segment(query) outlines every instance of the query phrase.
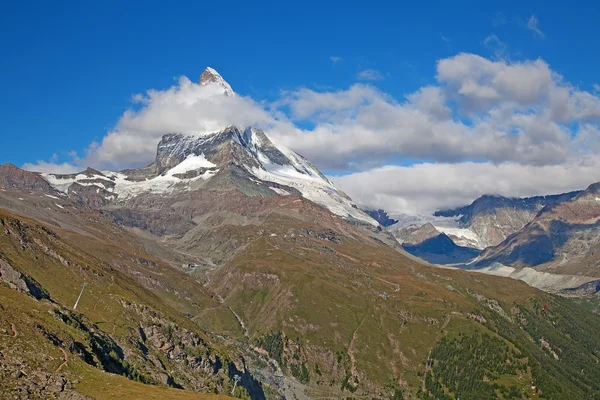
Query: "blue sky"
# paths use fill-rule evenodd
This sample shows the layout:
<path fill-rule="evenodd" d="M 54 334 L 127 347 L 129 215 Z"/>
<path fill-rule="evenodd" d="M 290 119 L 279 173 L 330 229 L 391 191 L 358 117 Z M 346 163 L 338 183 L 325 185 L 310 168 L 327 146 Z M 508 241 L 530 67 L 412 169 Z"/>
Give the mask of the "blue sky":
<path fill-rule="evenodd" d="M 92 141 L 98 142 L 117 125 L 125 110 L 132 107 L 131 97 L 152 88 L 164 90 L 176 84 L 182 74 L 195 82 L 206 65 L 216 68 L 240 95 L 268 103 L 281 101 L 282 91 L 293 92 L 305 87 L 315 92 L 345 91 L 360 81 L 400 102 L 421 88 L 437 84 L 437 62 L 464 53 L 474 54 L 491 61 L 504 60 L 509 63 L 541 59 L 574 87 L 594 94 L 593 85 L 600 82 L 597 75 L 600 28 L 597 23 L 600 6 L 587 2 L 575 6 L 556 1 L 456 2 L 353 2 L 344 1 L 262 2 L 234 1 L 212 2 L 178 2 L 65 1 L 54 3 L 38 1 L 4 3 L 0 14 L 1 90 L 0 125 L 3 132 L 3 145 L 0 149 L 0 163 L 11 162 L 20 165 L 41 160 L 59 163 L 72 160 L 72 150 L 81 158 Z M 335 163 L 320 166 L 330 172 L 361 172 L 390 163 L 404 166 L 422 162 L 508 161 L 479 155 L 437 158 L 426 152 L 411 154 L 400 152 L 377 161 L 370 160 L 357 170 Z M 465 122 L 471 117 L 465 114 L 458 119 Z M 540 163 L 520 160 L 513 161 L 523 164 Z"/>

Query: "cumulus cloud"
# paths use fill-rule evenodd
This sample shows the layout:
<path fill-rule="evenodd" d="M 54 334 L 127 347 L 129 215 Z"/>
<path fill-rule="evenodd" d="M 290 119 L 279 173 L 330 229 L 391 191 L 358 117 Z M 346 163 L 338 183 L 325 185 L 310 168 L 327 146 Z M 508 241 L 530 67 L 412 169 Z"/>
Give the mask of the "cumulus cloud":
<path fill-rule="evenodd" d="M 89 166 L 100 169 L 116 169 L 141 166 L 154 160 L 157 143 L 163 134 L 174 132 L 189 134 L 217 131 L 231 124 L 262 127 L 276 141 L 304 155 L 322 169 L 351 174 L 335 180 L 358 201 L 373 206 L 387 206 L 392 211 L 437 207 L 439 201 L 449 205 L 467 203 L 482 194 L 497 192 L 506 195 L 525 195 L 557 192 L 582 187 L 599 178 L 594 170 L 598 165 L 594 157 L 600 150 L 600 98 L 571 84 L 541 59 L 512 62 L 502 59 L 491 60 L 474 54 L 462 53 L 437 61 L 435 82 L 397 99 L 368 84 L 359 83 L 342 90 L 317 91 L 305 88 L 283 92 L 278 100 L 268 103 L 241 96 L 225 96 L 218 85 L 199 85 L 184 77 L 167 90 L 153 90 L 134 96 L 131 108 L 122 115 L 115 127 L 98 142 L 90 145 L 81 157 L 67 164 L 41 162 L 26 165 L 30 169 L 58 172 L 71 172 Z M 408 163 L 416 165 L 406 167 L 385 165 Z"/>
<path fill-rule="evenodd" d="M 36 162 L 30 163 L 26 163 L 21 167 L 24 169 L 30 171 L 45 173 L 70 174 L 75 173 L 81 171 L 81 168 L 79 166 L 65 162 L 64 163 L 48 162 L 39 160 Z"/>
<path fill-rule="evenodd" d="M 367 69 L 360 71 L 357 76 L 359 80 L 374 81 L 383 80 L 384 78 L 383 74 L 380 72 L 374 69 Z"/>
<path fill-rule="evenodd" d="M 280 103 L 289 108 L 291 119 L 311 121 L 316 126 L 310 130 L 289 130 L 278 138 L 287 145 L 313 159 L 320 166 L 333 170 L 361 169 L 403 158 L 444 162 L 458 162 L 470 160 L 488 160 L 495 163 L 512 162 L 534 165 L 551 165 L 563 163 L 586 152 L 584 142 L 574 143 L 582 124 L 597 122 L 600 115 L 600 100 L 597 96 L 573 87 L 541 60 L 510 63 L 504 60 L 493 61 L 476 55 L 465 53 L 441 60 L 437 64 L 437 85 L 428 86 L 406 96 L 402 103 L 371 86 L 358 84 L 348 89 L 334 92 L 321 92 L 305 89 L 286 94 Z M 595 139 L 588 136 L 586 143 L 591 144 Z"/>
<path fill-rule="evenodd" d="M 500 164 L 467 162 L 451 164 L 443 163 L 424 163 L 407 166 L 387 166 L 339 177 L 330 177 L 338 186 L 343 188 L 356 202 L 374 208 L 380 207 L 390 211 L 401 212 L 409 214 L 427 214 L 435 210 L 468 204 L 483 194 L 498 194 L 510 197 L 522 197 L 560 193 L 586 188 L 591 182 L 600 181 L 600 158 L 589 158 L 571 164 L 548 166 L 530 166 L 509 162 Z"/>
<path fill-rule="evenodd" d="M 247 97 L 223 95 L 223 89 L 218 85 L 202 85 L 191 82 L 187 77 L 182 77 L 177 84 L 166 90 L 149 90 L 146 94 L 134 95 L 134 102 L 140 107 L 125 112 L 118 122 L 115 128 L 104 137 L 101 142 L 92 144 L 87 150 L 86 161 L 94 165 L 102 165 L 119 168 L 137 166 L 151 162 L 154 158 L 157 144 L 164 133 L 174 133 L 197 134 L 218 131 L 232 124 L 242 126 L 254 125 L 271 130 L 279 124 L 275 115 L 266 110 L 264 106 Z"/>

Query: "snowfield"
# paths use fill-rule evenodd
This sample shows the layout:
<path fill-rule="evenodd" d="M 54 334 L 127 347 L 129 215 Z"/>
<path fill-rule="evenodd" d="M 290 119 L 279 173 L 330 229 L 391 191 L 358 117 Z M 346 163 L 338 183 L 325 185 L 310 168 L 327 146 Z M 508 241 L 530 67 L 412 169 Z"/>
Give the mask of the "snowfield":
<path fill-rule="evenodd" d="M 335 214 L 344 217 L 350 217 L 374 226 L 378 226 L 378 222 L 359 209 L 347 198 L 342 196 L 335 187 L 332 182 L 320 174 L 316 168 L 295 153 L 287 149 L 279 148 L 285 155 L 291 163 L 291 165 L 281 165 L 273 163 L 265 154 L 259 151 L 257 157 L 263 168 L 251 168 L 247 167 L 245 168 L 258 178 L 264 181 L 268 181 L 292 187 L 298 190 L 304 198 L 325 207 Z"/>

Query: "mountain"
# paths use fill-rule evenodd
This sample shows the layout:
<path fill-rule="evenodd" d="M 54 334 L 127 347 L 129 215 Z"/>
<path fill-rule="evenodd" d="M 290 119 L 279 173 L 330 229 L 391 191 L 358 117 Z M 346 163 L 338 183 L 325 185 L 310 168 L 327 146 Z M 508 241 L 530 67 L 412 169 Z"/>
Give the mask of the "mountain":
<path fill-rule="evenodd" d="M 26 392 L 25 399 L 54 389 L 58 395 L 104 397 L 109 393 L 126 398 L 146 397 L 185 398 L 191 391 L 231 393 L 236 375 L 242 376 L 235 397 L 258 399 L 371 396 L 378 398 L 440 398 L 437 382 L 464 398 L 494 397 L 497 389 L 506 395 L 514 388 L 532 398 L 531 382 L 549 398 L 587 398 L 597 391 L 600 374 L 595 352 L 600 346 L 596 333 L 600 326 L 600 318 L 573 302 L 538 291 L 518 281 L 457 270 L 437 269 L 414 261 L 324 208 L 309 202 L 297 213 L 257 211 L 246 225 L 223 226 L 230 240 L 238 240 L 250 231 L 256 235 L 231 259 L 217 268 L 202 264 L 161 238 L 114 224 L 110 213 L 100 212 L 73 199 L 14 189 L 0 191 L 0 207 L 33 217 L 28 218 L 0 210 L 2 261 L 0 270 L 1 324 L 6 333 L 0 344 L 0 393 Z M 196 246 L 216 245 L 222 238 L 205 235 L 195 241 Z M 474 386 L 451 387 L 453 381 L 483 382 Z M 87 285 L 77 310 L 72 308 L 85 281 Z M 489 363 L 478 362 L 484 352 Z M 187 389 L 172 392 L 165 386 Z M 489 383 L 483 376 L 501 383 Z"/>
<path fill-rule="evenodd" d="M 275 146 L 262 130 L 251 128 L 241 129 L 232 125 L 221 131 L 199 135 L 165 134 L 158 145 L 155 162 L 143 168 L 116 172 L 100 172 L 90 169 L 78 174 L 65 175 L 43 174 L 44 178 L 56 189 L 70 195 L 81 195 L 81 187 L 90 187 L 106 201 L 121 204 L 145 194 L 173 195 L 201 189 L 212 190 L 229 190 L 235 188 L 250 196 L 272 197 L 276 195 L 283 196 L 299 196 L 325 207 L 335 214 L 354 222 L 377 226 L 377 222 L 362 211 L 342 192 L 338 190 L 316 167 L 303 157 L 289 150 Z M 83 203 L 91 199 L 82 199 Z"/>
<path fill-rule="evenodd" d="M 42 176 L 41 174 L 24 170 L 10 163 L 0 165 L 0 190 L 15 189 L 26 191 L 33 191 L 48 194 L 56 194 L 57 192 Z"/>
<path fill-rule="evenodd" d="M 537 213 L 545 206 L 560 203 L 573 198 L 580 192 L 576 191 L 563 194 L 522 198 L 509 198 L 497 195 L 485 195 L 478 198 L 469 205 L 455 209 L 436 211 L 433 215 L 441 217 L 458 217 L 459 228 L 471 231 L 477 238 L 477 247 L 481 249 L 499 244 L 510 235 L 518 231 L 534 218 Z"/>
<path fill-rule="evenodd" d="M 166 133 L 158 145 L 156 159 L 145 167 L 116 172 L 88 169 L 75 175 L 35 174 L 47 181 L 54 194 L 26 189 L 31 175 L 15 171 L 23 180 L 0 190 L 0 311 L 0 397 L 42 397 L 195 398 L 210 398 L 211 393 L 249 399 L 366 398 L 384 399 L 497 398 L 593 398 L 599 391 L 600 317 L 574 301 L 546 293 L 515 280 L 457 269 L 432 267 L 407 254 L 393 237 L 332 184 L 308 160 L 272 142 L 264 131 L 232 126 L 201 134 Z M 412 236 L 416 239 L 445 238 L 428 227 Z M 227 94 L 216 78 L 204 82 L 219 95 Z M 85 282 L 81 303 L 73 309 Z M 58 395 L 46 395 L 51 387 Z"/>
<path fill-rule="evenodd" d="M 393 237 L 381 229 L 376 221 L 360 210 L 344 193 L 339 190 L 307 160 L 295 153 L 274 145 L 263 131 L 252 128 L 240 129 L 231 125 L 222 131 L 200 135 L 165 134 L 158 145 L 155 162 L 143 168 L 116 172 L 88 170 L 74 175 L 43 174 L 50 184 L 80 204 L 96 206 L 120 224 L 144 230 L 158 237 L 163 237 L 180 250 L 204 263 L 219 265 L 230 259 L 247 244 L 256 238 L 257 233 L 248 232 L 232 242 L 230 229 L 237 226 L 247 229 L 261 221 L 268 213 L 302 214 L 304 218 L 319 218 L 322 213 L 330 213 L 356 226 L 380 240 L 397 245 Z M 214 239 L 210 242 L 199 239 L 208 236 Z M 209 257 L 204 246 L 211 244 Z M 315 208 L 314 214 L 307 211 Z"/>
<path fill-rule="evenodd" d="M 581 274 L 591 276 L 600 277 L 600 262 L 598 254 L 600 247 L 600 183 L 590 185 L 586 190 L 579 193 L 569 201 L 560 202 L 544 207 L 531 222 L 498 245 L 490 248 L 483 252 L 477 264 L 479 266 L 489 265 L 495 262 L 507 265 L 518 266 L 533 266 L 559 273 Z"/>
<path fill-rule="evenodd" d="M 223 94 L 234 97 L 235 93 L 229 83 L 225 81 L 219 73 L 214 69 L 208 66 L 201 74 L 199 80 L 199 84 L 205 86 L 211 86 L 223 89 Z"/>
<path fill-rule="evenodd" d="M 361 210 L 311 163 L 302 156 L 271 141 L 264 131 L 250 127 L 229 126 L 220 131 L 189 135 L 178 133 L 166 133 L 158 145 L 155 161 L 145 167 L 116 172 L 88 170 L 72 175 L 43 174 L 44 178 L 56 189 L 81 204 L 99 208 L 116 222 L 164 238 L 175 247 L 200 263 L 219 265 L 234 257 L 236 253 L 256 237 L 257 233 L 248 232 L 234 241 L 229 240 L 234 225 L 249 230 L 269 213 L 302 214 L 302 218 L 320 218 L 320 214 L 330 213 L 358 227 L 369 235 L 389 244 L 399 247 L 392 235 L 381 229 L 378 222 Z M 208 68 L 202 73 L 201 84 L 214 88 L 219 95 L 228 95 L 230 87 L 214 70 Z M 317 206 L 318 212 L 307 212 Z M 199 240 L 211 236 L 211 241 Z M 209 257 L 205 246 L 210 246 Z"/>
<path fill-rule="evenodd" d="M 390 217 L 386 211 L 382 209 L 373 210 L 365 209 L 364 211 L 370 216 L 378 222 L 381 226 L 386 227 L 393 225 L 399 222 L 399 220 L 394 219 Z"/>
<path fill-rule="evenodd" d="M 411 254 L 433 264 L 439 264 L 443 265 L 468 263 L 481 253 L 476 249 L 459 246 L 449 237 L 445 234 L 440 232 L 430 223 L 426 223 L 420 227 L 412 225 L 394 230 L 391 232 L 401 244 L 404 249 Z"/>

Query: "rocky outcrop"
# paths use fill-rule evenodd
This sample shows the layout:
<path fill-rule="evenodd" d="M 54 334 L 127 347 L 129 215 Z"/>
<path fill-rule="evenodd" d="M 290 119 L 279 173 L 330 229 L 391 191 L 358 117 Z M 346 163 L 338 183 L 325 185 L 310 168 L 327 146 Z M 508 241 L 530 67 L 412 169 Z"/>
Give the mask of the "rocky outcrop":
<path fill-rule="evenodd" d="M 38 173 L 24 170 L 10 163 L 0 165 L 0 188 L 39 192 L 49 194 L 55 194 L 58 192 Z"/>
<path fill-rule="evenodd" d="M 214 86 L 223 90 L 223 94 L 227 96 L 234 96 L 235 94 L 229 83 L 226 82 L 216 70 L 208 66 L 201 74 L 199 80 L 199 84 L 205 86 L 209 85 Z"/>
<path fill-rule="evenodd" d="M 96 209 L 100 208 L 108 204 L 117 198 L 119 196 L 101 187 L 94 185 L 83 185 L 76 182 L 69 186 L 67 193 L 70 199 L 74 200 L 79 204 Z"/>
<path fill-rule="evenodd" d="M 472 248 L 459 246 L 449 237 L 445 234 L 438 231 L 430 222 L 419 227 L 415 225 L 395 229 L 393 233 L 406 251 L 413 255 L 433 264 L 458 264 L 467 263 L 474 259 L 479 254 L 478 250 Z"/>
<path fill-rule="evenodd" d="M 392 232 L 399 242 L 403 244 L 412 245 L 417 245 L 425 241 L 425 240 L 433 238 L 441 234 L 431 223 L 427 223 L 419 227 L 420 226 L 415 225 L 411 225 L 393 230 Z"/>
<path fill-rule="evenodd" d="M 383 226 L 386 227 L 390 226 L 399 222 L 399 221 L 390 217 L 386 211 L 382 209 L 372 210 L 366 209 L 365 212 L 377 221 Z"/>
<path fill-rule="evenodd" d="M 460 217 L 458 221 L 461 228 L 467 228 L 474 232 L 486 246 L 495 246 L 512 234 L 518 231 L 535 218 L 537 214 L 543 207 L 568 201 L 575 197 L 579 191 L 556 195 L 540 196 L 525 198 L 511 198 L 495 195 L 484 195 L 477 199 L 471 204 L 467 206 L 448 210 L 436 211 L 434 215 L 442 217 Z"/>

